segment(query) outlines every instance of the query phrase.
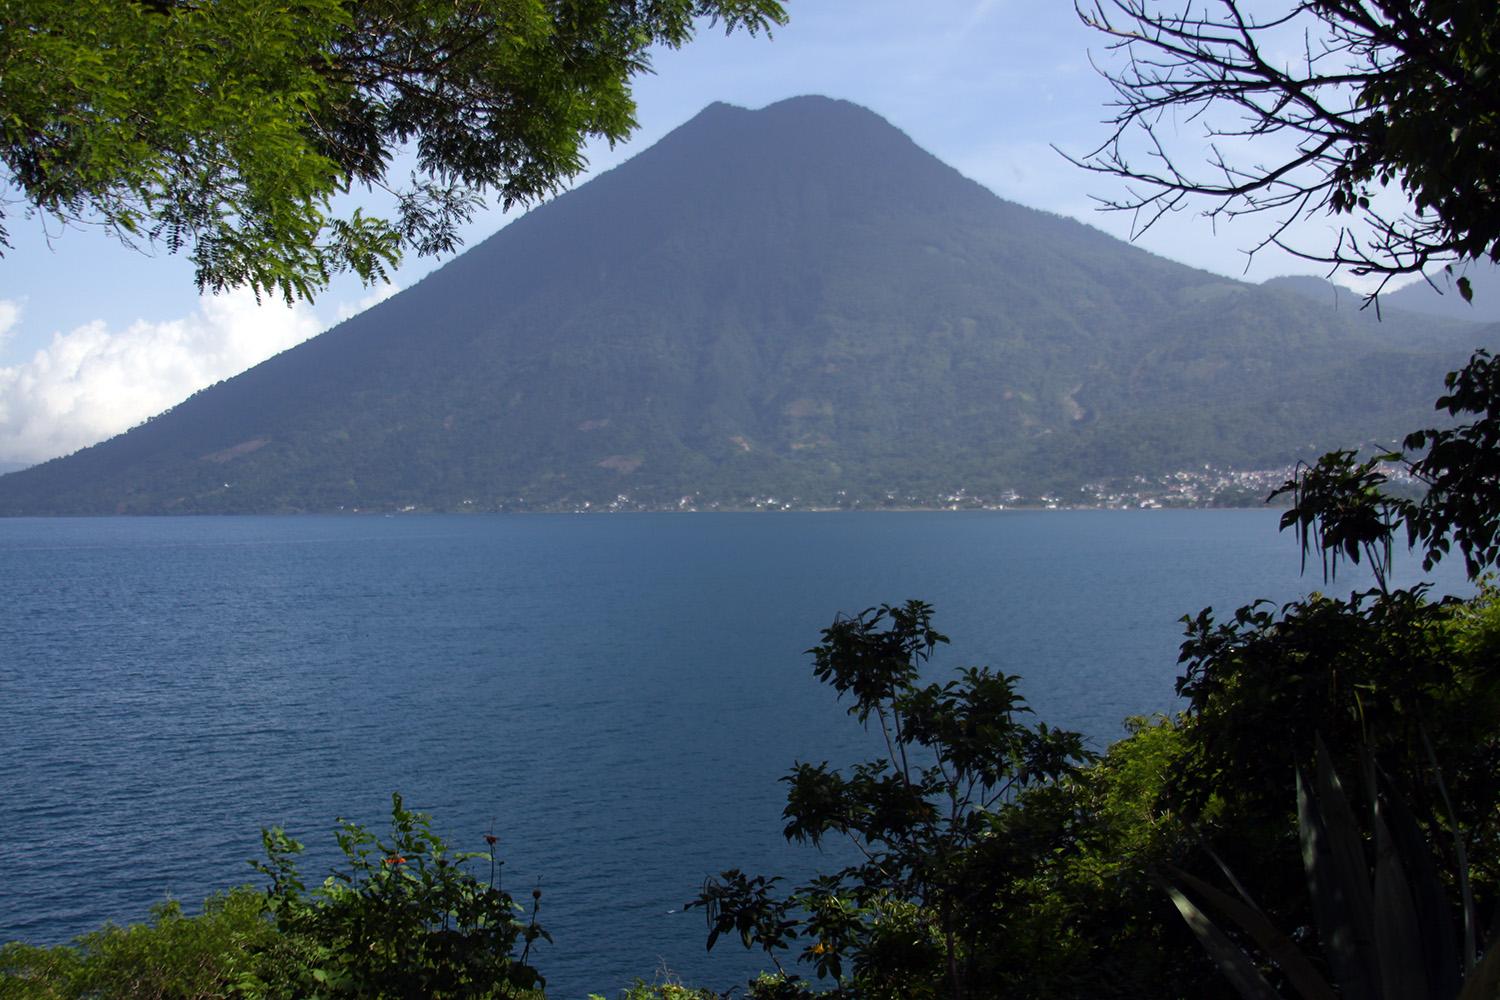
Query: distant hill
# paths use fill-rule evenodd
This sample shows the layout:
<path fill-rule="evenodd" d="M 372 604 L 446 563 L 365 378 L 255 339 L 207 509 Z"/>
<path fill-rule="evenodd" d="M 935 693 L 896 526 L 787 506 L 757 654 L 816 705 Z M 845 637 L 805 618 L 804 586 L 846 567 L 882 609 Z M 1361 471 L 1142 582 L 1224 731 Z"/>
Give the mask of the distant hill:
<path fill-rule="evenodd" d="M 1425 280 L 1419 280 L 1379 296 L 1379 313 L 1382 317 L 1391 311 L 1408 314 L 1406 323 L 1418 315 L 1484 324 L 1500 324 L 1500 269 L 1492 265 L 1470 264 L 1451 273 L 1440 271 Z M 1264 287 L 1296 292 L 1314 300 L 1340 308 L 1362 308 L 1366 304 L 1363 296 L 1323 279 L 1310 276 L 1284 276 L 1265 281 Z M 1465 301 L 1455 287 L 1455 279 L 1460 275 L 1469 277 L 1474 295 L 1472 302 Z M 1374 318 L 1376 309 L 1366 307 L 1365 311 Z"/>
<path fill-rule="evenodd" d="M 1319 304 L 1292 290 L 1251 286 L 1160 259 L 1082 224 L 1006 202 L 935 159 L 874 113 L 846 102 L 800 97 L 755 112 L 717 103 L 630 161 L 534 211 L 384 303 L 108 442 L 0 479 L 0 514 L 317 511 L 357 508 L 537 509 L 739 504 L 770 496 L 804 505 L 916 501 L 961 489 L 980 496 L 1068 487 L 1096 478 L 1215 464 L 1266 467 L 1374 436 L 1390 438 L 1429 420 L 1442 375 L 1495 333 L 1461 322 L 1392 320 L 1375 328 L 1352 309 Z"/>
<path fill-rule="evenodd" d="M 1489 323 L 1500 323 L 1500 268 L 1493 265 L 1472 264 L 1453 273 L 1441 272 L 1430 276 L 1430 280 L 1413 283 L 1382 297 L 1391 307 L 1435 316 Z M 1454 286 L 1454 279 L 1460 275 L 1468 277 L 1474 294 L 1472 302 L 1466 302 Z"/>
<path fill-rule="evenodd" d="M 1288 275 L 1269 279 L 1262 283 L 1262 288 L 1297 294 L 1331 308 L 1342 310 L 1349 309 L 1358 310 L 1365 306 L 1364 297 L 1342 286 L 1322 278 L 1306 275 Z"/>

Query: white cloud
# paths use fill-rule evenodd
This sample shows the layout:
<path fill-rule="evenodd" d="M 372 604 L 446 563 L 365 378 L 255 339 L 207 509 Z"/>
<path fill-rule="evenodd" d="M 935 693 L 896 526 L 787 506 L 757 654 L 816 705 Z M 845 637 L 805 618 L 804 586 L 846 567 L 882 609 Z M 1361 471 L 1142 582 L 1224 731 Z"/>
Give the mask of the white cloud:
<path fill-rule="evenodd" d="M 196 313 L 183 319 L 152 323 L 140 320 L 123 330 L 110 330 L 104 321 L 97 320 L 57 334 L 28 361 L 0 368 L 0 461 L 36 462 L 71 452 L 112 436 L 180 402 L 195 391 L 236 374 L 318 333 L 323 326 L 310 308 L 300 303 L 290 308 L 278 302 L 257 303 L 251 293 L 246 291 L 203 297 Z M 15 303 L 0 299 L 0 337 L 18 322 L 20 310 Z"/>
<path fill-rule="evenodd" d="M 12 300 L 0 299 L 0 344 L 3 344 L 13 329 L 19 321 L 21 314 L 21 307 L 19 303 Z"/>

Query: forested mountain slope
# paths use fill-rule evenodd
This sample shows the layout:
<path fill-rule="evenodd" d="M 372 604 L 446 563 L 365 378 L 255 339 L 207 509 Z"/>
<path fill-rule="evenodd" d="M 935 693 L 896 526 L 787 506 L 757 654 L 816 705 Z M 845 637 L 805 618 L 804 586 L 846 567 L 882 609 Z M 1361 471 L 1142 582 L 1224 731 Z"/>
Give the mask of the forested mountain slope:
<path fill-rule="evenodd" d="M 1495 331 L 1474 324 L 1390 315 L 1382 325 L 1286 288 L 1251 286 L 1157 258 L 1079 223 L 1005 202 L 926 153 L 877 115 L 847 103 L 809 96 L 750 111 L 717 103 L 635 158 L 523 217 L 388 301 L 108 442 L 0 479 L 0 514 L 237 512 L 380 508 L 487 509 L 600 507 L 626 495 L 634 505 L 737 504 L 769 494 L 806 505 L 1062 487 L 1106 475 L 1157 472 L 1200 464 L 1270 466 L 1379 434 L 1393 435 L 1428 421 L 1443 376 Z"/>

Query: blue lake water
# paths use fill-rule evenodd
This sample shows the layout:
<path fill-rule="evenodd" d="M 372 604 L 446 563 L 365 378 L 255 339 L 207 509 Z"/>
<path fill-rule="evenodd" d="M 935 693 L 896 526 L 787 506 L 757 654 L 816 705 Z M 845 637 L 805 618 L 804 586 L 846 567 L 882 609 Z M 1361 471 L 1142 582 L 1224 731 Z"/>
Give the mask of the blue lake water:
<path fill-rule="evenodd" d="M 336 815 L 379 824 L 396 789 L 458 847 L 479 849 L 489 828 L 501 836 L 505 886 L 521 896 L 540 882 L 543 921 L 556 939 L 534 956 L 557 998 L 609 993 L 666 967 L 687 980 L 726 989 L 760 964 L 727 940 L 706 956 L 701 912 L 680 912 L 706 875 L 728 868 L 801 874 L 831 860 L 781 841 L 782 775 L 797 758 L 850 763 L 874 751 L 869 739 L 812 677 L 805 651 L 836 614 L 915 597 L 931 602 L 952 643 L 936 660 L 938 669 L 984 663 L 1019 675 L 1040 720 L 1085 731 L 1100 749 L 1120 734 L 1122 717 L 1172 709 L 1181 614 L 1364 585 L 1359 577 L 1300 577 L 1296 546 L 1269 511 L 592 515 L 0 520 L 0 940 L 61 941 L 110 920 L 133 921 L 166 895 L 194 904 L 212 891 L 256 879 L 245 862 L 258 853 L 260 827 L 279 824 L 309 845 L 305 875 L 326 874 Z"/>

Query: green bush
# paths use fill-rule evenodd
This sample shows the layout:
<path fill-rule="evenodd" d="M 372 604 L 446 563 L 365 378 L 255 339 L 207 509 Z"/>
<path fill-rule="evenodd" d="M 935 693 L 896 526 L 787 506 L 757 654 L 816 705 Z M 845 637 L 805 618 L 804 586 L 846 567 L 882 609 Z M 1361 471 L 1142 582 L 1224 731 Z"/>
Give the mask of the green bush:
<path fill-rule="evenodd" d="M 169 1000 L 334 998 L 452 1000 L 541 998 L 544 979 L 529 961 L 532 943 L 549 935 L 535 922 L 541 892 L 533 892 L 529 919 L 521 919 L 519 905 L 492 882 L 496 866 L 493 836 L 485 853 L 454 853 L 431 829 L 429 816 L 406 809 L 399 794 L 393 796 L 391 834 L 384 840 L 353 823 L 342 822 L 336 834 L 346 864 L 309 892 L 297 872 L 296 857 L 302 848 L 277 828 L 262 833 L 268 858 L 255 866 L 271 879 L 263 892 L 246 886 L 206 901 L 202 915 L 186 917 L 175 901 L 156 907 L 149 922 L 121 928 L 111 925 L 60 947 L 36 947 L 14 942 L 0 947 L 0 998 L 8 1000 Z M 481 858 L 490 862 L 488 881 L 469 873 L 465 866 Z"/>
<path fill-rule="evenodd" d="M 663 975 L 657 982 L 649 983 L 638 978 L 631 986 L 620 993 L 619 1000 L 725 1000 L 718 992 L 706 989 L 685 986 L 669 975 Z M 588 1000 L 607 1000 L 602 994 L 589 994 Z"/>
<path fill-rule="evenodd" d="M 81 937 L 72 945 L 41 947 L 12 943 L 0 947 L 0 997 L 10 1000 L 62 1000 L 66 998 L 131 998 L 135 1000 L 205 1000 L 236 995 L 276 936 L 265 916 L 265 897 L 251 887 L 242 887 L 208 899 L 200 916 L 185 916 L 178 902 L 166 902 L 154 908 L 150 922 L 123 927 L 111 925 Z"/>
<path fill-rule="evenodd" d="M 342 820 L 336 836 L 347 863 L 309 893 L 296 870 L 296 857 L 303 847 L 276 828 L 263 833 L 267 861 L 256 866 L 272 880 L 264 898 L 278 934 L 245 992 L 268 1000 L 309 996 L 325 998 L 516 998 L 541 996 L 544 978 L 529 962 L 532 943 L 550 937 L 535 921 L 541 890 L 533 891 L 530 920 L 521 920 L 519 904 L 494 884 L 493 837 L 486 853 L 453 852 L 432 830 L 429 816 L 406 809 L 399 794 L 392 795 L 391 834 L 384 840 L 358 825 Z M 465 865 L 482 857 L 490 862 L 490 880 L 484 881 L 467 872 Z"/>

